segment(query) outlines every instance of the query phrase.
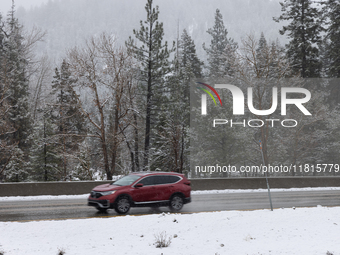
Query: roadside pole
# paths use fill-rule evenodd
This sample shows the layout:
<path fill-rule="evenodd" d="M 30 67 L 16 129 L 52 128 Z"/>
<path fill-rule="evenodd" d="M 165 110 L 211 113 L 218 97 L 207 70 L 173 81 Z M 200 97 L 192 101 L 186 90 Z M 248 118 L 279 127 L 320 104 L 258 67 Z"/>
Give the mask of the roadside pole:
<path fill-rule="evenodd" d="M 267 170 L 265 173 L 266 181 L 268 192 L 269 199 L 270 203 L 271 211 L 273 211 L 273 208 L 271 196 L 270 188 L 268 180 Z M 262 158 L 263 164 L 264 167 L 265 165 L 264 157 L 263 153 L 261 140 L 259 142 Z"/>

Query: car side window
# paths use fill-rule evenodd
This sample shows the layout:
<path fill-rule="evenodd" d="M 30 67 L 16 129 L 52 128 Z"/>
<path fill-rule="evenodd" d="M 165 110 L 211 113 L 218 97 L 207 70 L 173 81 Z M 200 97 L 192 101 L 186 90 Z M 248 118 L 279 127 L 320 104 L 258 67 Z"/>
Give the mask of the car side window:
<path fill-rule="evenodd" d="M 154 176 L 155 178 L 155 182 L 156 186 L 158 184 L 170 184 L 175 183 L 180 180 L 180 177 L 176 176 L 160 175 L 156 176 Z"/>
<path fill-rule="evenodd" d="M 154 185 L 155 183 L 154 176 L 148 176 L 150 177 L 146 177 L 139 181 L 138 184 L 140 183 L 144 185 L 145 186 Z"/>
<path fill-rule="evenodd" d="M 167 176 L 159 175 L 158 176 L 154 176 L 155 178 L 155 184 L 157 185 L 162 184 L 166 184 L 167 182 Z"/>
<path fill-rule="evenodd" d="M 179 181 L 180 179 L 180 177 L 176 176 L 168 176 L 168 183 L 175 183 Z"/>

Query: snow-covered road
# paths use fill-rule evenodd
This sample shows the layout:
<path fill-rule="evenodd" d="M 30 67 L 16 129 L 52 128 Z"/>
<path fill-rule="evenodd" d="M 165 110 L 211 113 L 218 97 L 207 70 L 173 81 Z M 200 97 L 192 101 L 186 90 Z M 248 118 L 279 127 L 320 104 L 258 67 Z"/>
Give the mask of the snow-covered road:
<path fill-rule="evenodd" d="M 50 195 L 50 196 L 46 195 L 38 196 L 18 196 L 4 197 L 0 197 L 0 202 L 3 201 L 21 201 L 40 200 L 63 199 L 87 199 L 89 195 L 90 194 L 84 194 L 80 195 L 62 195 L 54 196 Z M 268 190 L 266 189 L 227 189 L 223 190 L 207 190 L 191 191 L 191 194 L 214 194 L 233 193 L 264 192 L 268 192 Z M 325 191 L 340 190 L 340 187 L 319 187 L 311 188 L 313 187 L 309 187 L 307 188 L 301 188 L 279 189 L 271 189 L 271 192 L 285 192 L 306 191 Z"/>

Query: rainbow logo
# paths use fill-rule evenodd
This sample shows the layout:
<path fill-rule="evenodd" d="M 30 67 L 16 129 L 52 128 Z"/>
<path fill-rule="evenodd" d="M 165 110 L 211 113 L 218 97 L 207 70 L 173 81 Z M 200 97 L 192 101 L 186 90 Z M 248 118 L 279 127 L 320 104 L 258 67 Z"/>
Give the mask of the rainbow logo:
<path fill-rule="evenodd" d="M 206 115 L 207 113 L 207 103 L 206 94 L 202 94 L 201 99 L 201 113 L 202 115 Z M 201 82 L 197 82 L 197 83 L 202 85 L 211 90 L 217 97 L 222 107 L 222 102 L 220 97 L 216 90 L 211 86 L 207 84 Z M 204 88 L 198 87 L 197 88 L 207 93 L 213 100 L 215 104 L 216 107 L 217 105 L 217 103 L 212 93 L 208 90 Z"/>
<path fill-rule="evenodd" d="M 210 90 L 214 92 L 214 93 L 217 97 L 218 98 L 221 105 L 222 107 L 222 102 L 220 97 L 216 90 L 214 88 L 207 84 L 201 82 L 197 82 L 197 83 L 205 86 L 210 89 Z M 200 87 L 196 87 L 199 89 L 206 92 L 213 100 L 216 106 L 217 106 L 216 100 L 215 99 L 211 92 L 206 89 Z"/>

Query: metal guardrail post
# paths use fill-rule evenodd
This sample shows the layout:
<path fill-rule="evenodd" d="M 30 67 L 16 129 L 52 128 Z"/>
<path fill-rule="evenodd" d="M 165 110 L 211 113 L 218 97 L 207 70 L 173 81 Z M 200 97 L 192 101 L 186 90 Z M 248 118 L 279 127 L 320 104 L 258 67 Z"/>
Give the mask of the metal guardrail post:
<path fill-rule="evenodd" d="M 273 208 L 271 196 L 270 188 L 268 180 L 267 170 L 265 173 L 266 181 L 268 192 L 269 199 L 270 203 L 271 211 L 273 211 Z M 262 157 L 263 165 L 265 165 L 264 157 L 263 153 L 261 139 L 260 141 L 260 148 Z"/>

